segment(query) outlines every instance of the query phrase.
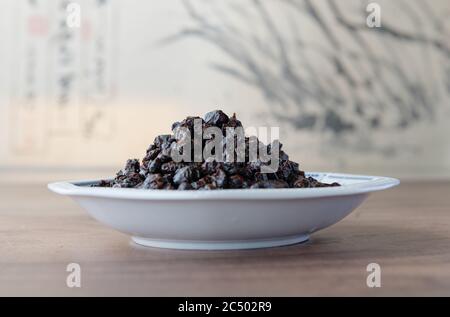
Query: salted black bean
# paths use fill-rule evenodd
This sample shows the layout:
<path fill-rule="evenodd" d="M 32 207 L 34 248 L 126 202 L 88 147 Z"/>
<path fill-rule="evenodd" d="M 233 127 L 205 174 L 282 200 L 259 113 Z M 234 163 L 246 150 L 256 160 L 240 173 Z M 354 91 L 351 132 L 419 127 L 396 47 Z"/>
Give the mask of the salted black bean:
<path fill-rule="evenodd" d="M 306 177 L 304 172 L 299 168 L 299 164 L 289 160 L 289 156 L 282 149 L 282 144 L 277 141 L 266 146 L 256 138 L 258 149 L 266 147 L 267 154 L 271 154 L 274 146 L 279 146 L 278 150 L 279 162 L 278 169 L 273 172 L 268 173 L 261 170 L 270 163 L 263 163 L 259 159 L 250 162 L 250 138 L 245 136 L 245 144 L 240 151 L 245 149 L 244 162 L 236 162 L 237 148 L 232 154 L 234 161 L 230 162 L 216 157 L 203 158 L 200 162 L 192 161 L 176 161 L 172 159 L 171 150 L 188 145 L 192 145 L 190 152 L 194 151 L 195 132 L 202 131 L 204 136 L 205 129 L 212 127 L 218 128 L 218 131 L 222 131 L 224 139 L 220 142 L 220 148 L 226 149 L 228 138 L 224 138 L 229 128 L 243 128 L 241 121 L 237 120 L 236 115 L 229 116 L 219 109 L 207 113 L 204 118 L 192 116 L 180 121 L 175 122 L 171 127 L 173 134 L 161 135 L 157 136 L 148 148 L 142 161 L 135 159 L 128 160 L 124 168 L 118 172 L 114 180 L 103 180 L 93 187 L 128 188 L 178 190 L 208 190 L 258 188 L 307 188 L 341 186 L 337 183 L 323 183 L 311 177 Z M 212 142 L 211 137 L 208 141 L 203 139 L 201 143 L 203 147 L 208 142 Z M 237 137 L 229 138 L 234 144 Z M 199 129 L 194 125 L 199 124 Z"/>

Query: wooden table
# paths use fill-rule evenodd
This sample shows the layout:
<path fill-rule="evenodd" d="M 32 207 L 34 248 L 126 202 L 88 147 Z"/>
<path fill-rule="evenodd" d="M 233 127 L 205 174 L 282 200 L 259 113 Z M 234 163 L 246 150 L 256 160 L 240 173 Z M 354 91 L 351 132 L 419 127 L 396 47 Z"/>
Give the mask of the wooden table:
<path fill-rule="evenodd" d="M 306 244 L 262 250 L 217 252 L 164 250 L 138 247 L 130 243 L 126 235 L 116 232 L 94 221 L 69 199 L 48 192 L 44 185 L 0 185 L 0 295 L 159 295 L 204 296 L 223 295 L 227 296 L 316 295 L 450 295 L 450 182 L 429 182 L 422 184 L 410 182 L 388 191 L 373 194 L 366 203 L 338 224 L 313 235 L 312 240 Z M 67 288 L 66 283 L 66 266 L 72 262 L 81 264 L 81 288 Z M 381 288 L 368 288 L 366 284 L 366 265 L 376 261 L 381 267 Z"/>

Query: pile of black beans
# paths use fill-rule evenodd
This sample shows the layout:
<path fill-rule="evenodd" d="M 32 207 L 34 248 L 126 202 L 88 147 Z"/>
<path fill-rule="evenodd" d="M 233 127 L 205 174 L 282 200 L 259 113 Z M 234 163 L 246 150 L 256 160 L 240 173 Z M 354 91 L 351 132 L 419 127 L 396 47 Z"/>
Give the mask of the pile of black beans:
<path fill-rule="evenodd" d="M 231 162 L 211 160 L 211 158 L 204 159 L 200 162 L 177 162 L 172 159 L 171 150 L 177 143 L 175 129 L 186 128 L 193 132 L 195 119 L 201 119 L 203 130 L 212 126 L 218 127 L 225 133 L 227 127 L 237 128 L 242 126 L 241 122 L 237 120 L 235 114 L 230 117 L 220 110 L 216 110 L 206 114 L 204 118 L 196 117 L 188 117 L 181 122 L 177 122 L 172 125 L 172 135 L 158 135 L 150 146 L 141 162 L 137 159 L 128 160 L 125 167 L 119 171 L 114 180 L 104 180 L 94 186 L 103 187 L 153 189 L 180 190 L 205 190 L 228 189 L 265 188 L 305 188 L 339 186 L 338 183 L 327 184 L 322 183 L 311 177 L 306 177 L 304 172 L 299 169 L 299 164 L 290 160 L 287 154 L 281 149 L 282 145 L 279 142 L 279 164 L 278 170 L 272 173 L 261 173 L 261 167 L 265 164 L 259 160 L 250 161 L 247 154 L 244 162 Z M 247 152 L 249 138 L 245 137 Z M 267 146 L 269 154 L 272 144 Z M 261 142 L 257 141 L 260 146 L 264 146 Z"/>

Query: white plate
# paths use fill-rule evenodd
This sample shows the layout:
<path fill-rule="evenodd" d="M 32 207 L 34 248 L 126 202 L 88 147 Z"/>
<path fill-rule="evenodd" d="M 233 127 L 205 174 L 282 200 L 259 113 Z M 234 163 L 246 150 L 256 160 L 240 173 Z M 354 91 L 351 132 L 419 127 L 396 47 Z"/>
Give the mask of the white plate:
<path fill-rule="evenodd" d="M 146 246 L 167 248 L 212 250 L 262 248 L 293 244 L 307 241 L 310 234 L 338 222 L 363 202 L 370 192 L 386 189 L 398 185 L 400 180 L 384 177 L 329 173 L 306 173 L 322 182 L 339 182 L 342 186 L 338 187 L 295 189 L 235 189 L 204 191 L 150 190 L 88 187 L 98 181 L 61 182 L 49 184 L 49 189 L 59 194 L 70 196 L 84 208 L 93 217 L 102 223 L 130 235 L 135 243 Z"/>

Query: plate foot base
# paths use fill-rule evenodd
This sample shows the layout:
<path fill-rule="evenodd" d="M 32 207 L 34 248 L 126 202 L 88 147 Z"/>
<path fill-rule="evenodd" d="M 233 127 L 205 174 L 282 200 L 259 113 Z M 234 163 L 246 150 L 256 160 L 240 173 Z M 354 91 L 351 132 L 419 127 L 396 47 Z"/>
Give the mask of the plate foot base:
<path fill-rule="evenodd" d="M 309 235 L 301 235 L 278 238 L 263 240 L 228 241 L 194 241 L 172 240 L 159 240 L 137 237 L 132 237 L 132 239 L 136 244 L 148 247 L 190 250 L 228 250 L 249 249 L 268 248 L 295 244 L 305 242 L 309 240 Z"/>

